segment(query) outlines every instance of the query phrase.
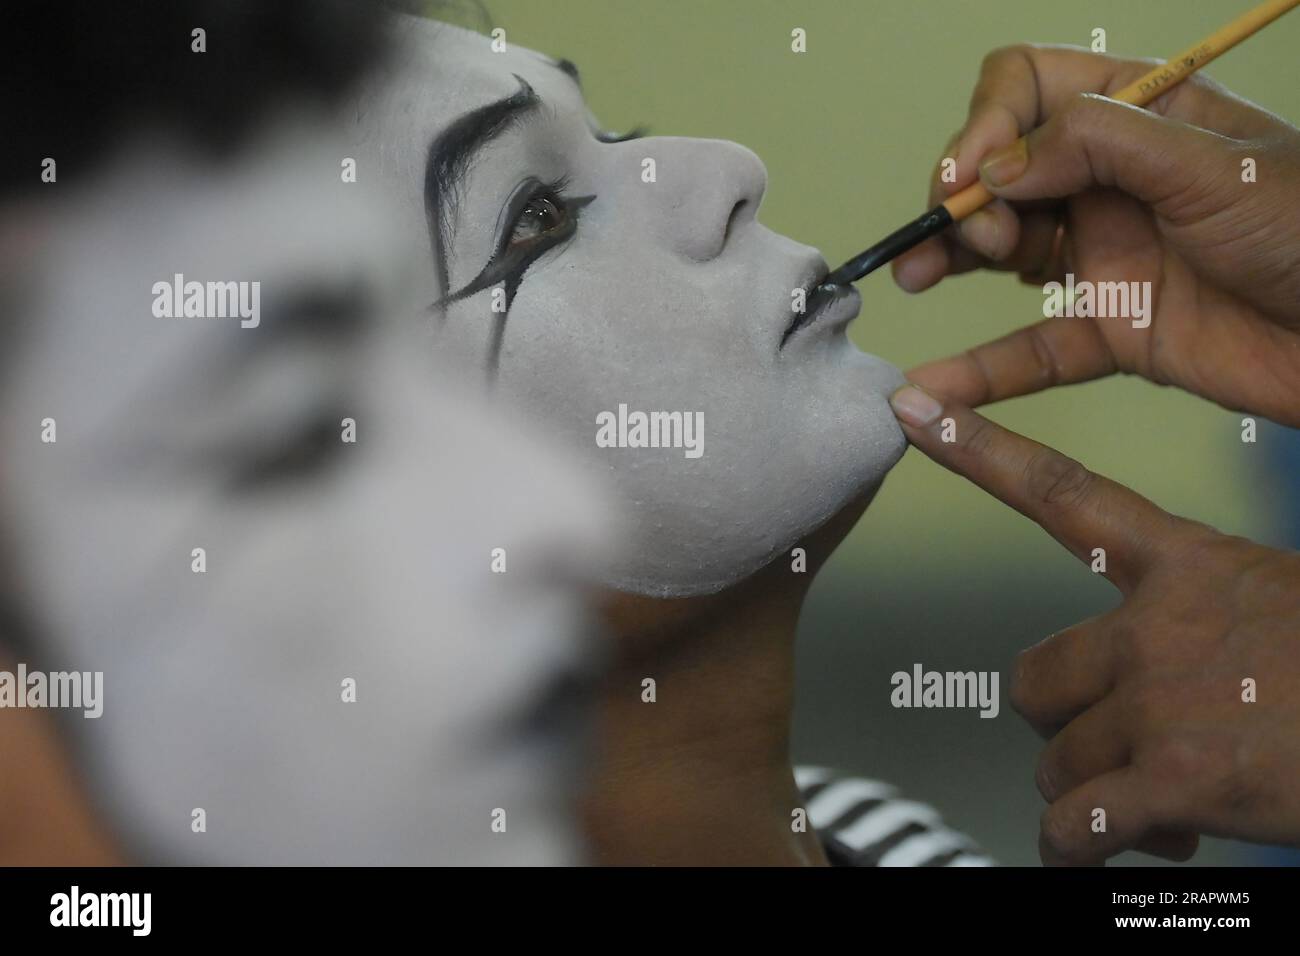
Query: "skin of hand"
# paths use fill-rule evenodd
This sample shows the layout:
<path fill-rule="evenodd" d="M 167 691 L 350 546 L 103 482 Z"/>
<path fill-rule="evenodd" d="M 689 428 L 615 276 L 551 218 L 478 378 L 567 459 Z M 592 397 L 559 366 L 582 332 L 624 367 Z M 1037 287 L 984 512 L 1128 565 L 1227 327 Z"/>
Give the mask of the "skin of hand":
<path fill-rule="evenodd" d="M 1197 74 L 1142 109 L 1106 98 L 1148 71 L 1156 61 L 1122 60 L 1069 47 L 1020 45 L 994 51 L 985 58 L 966 123 L 943 154 L 956 159 L 955 182 L 941 181 L 942 162 L 931 179 L 929 207 L 979 179 L 999 198 L 946 232 L 893 261 L 894 280 L 906 291 L 923 291 L 947 275 L 987 268 L 1018 272 L 1026 282 L 1062 281 L 1070 271 L 1078 282 L 1151 282 L 1150 326 L 1138 329 L 1127 318 L 1052 317 L 964 353 L 920 366 L 908 378 L 973 406 L 1122 371 L 1186 389 L 1229 408 L 1263 415 L 1281 423 L 1300 427 L 1300 130 Z M 1255 160 L 1255 182 L 1243 182 L 1243 160 Z M 1052 255 L 1061 221 L 1065 229 L 1060 254 Z"/>
<path fill-rule="evenodd" d="M 910 385 L 895 393 L 892 404 L 911 443 L 937 463 L 961 475 L 1043 527 L 1076 557 L 1091 565 L 1096 547 L 1105 549 L 1106 576 L 1124 595 L 1118 608 L 1050 636 L 1017 656 L 1009 693 L 1011 705 L 1048 739 L 1035 775 L 1038 787 L 1049 804 L 1041 820 L 1040 855 L 1046 864 L 1096 864 L 1128 848 L 1180 859 L 1192 856 L 1198 834 L 1300 846 L 1300 554 L 1267 548 L 1167 513 L 1136 493 L 1052 449 L 1004 429 L 953 400 L 940 400 Z M 1105 832 L 1094 832 L 1095 809 L 1105 809 Z M 942 440 L 946 421 L 950 420 L 954 441 Z"/>

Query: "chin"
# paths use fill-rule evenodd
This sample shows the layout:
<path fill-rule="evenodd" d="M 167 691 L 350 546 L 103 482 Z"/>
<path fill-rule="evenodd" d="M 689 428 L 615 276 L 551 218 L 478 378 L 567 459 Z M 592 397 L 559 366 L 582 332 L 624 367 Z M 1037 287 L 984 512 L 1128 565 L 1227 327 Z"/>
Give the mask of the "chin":
<path fill-rule="evenodd" d="M 816 548 L 806 548 L 809 577 L 849 530 L 880 488 L 886 475 L 906 451 L 906 439 L 888 406 L 888 396 L 903 378 L 891 365 L 857 351 L 856 370 L 844 368 L 818 383 L 819 399 L 802 408 L 781 433 L 748 435 L 746 441 L 764 452 L 752 481 L 742 484 L 725 471 L 684 487 L 668 480 L 658 486 L 655 501 L 638 500 L 622 560 L 611 568 L 606 583 L 618 591 L 660 598 L 683 598 L 714 594 L 741 583 L 765 568 L 780 563 L 789 569 L 794 548 L 814 539 Z M 872 382 L 864 388 L 863 374 Z"/>

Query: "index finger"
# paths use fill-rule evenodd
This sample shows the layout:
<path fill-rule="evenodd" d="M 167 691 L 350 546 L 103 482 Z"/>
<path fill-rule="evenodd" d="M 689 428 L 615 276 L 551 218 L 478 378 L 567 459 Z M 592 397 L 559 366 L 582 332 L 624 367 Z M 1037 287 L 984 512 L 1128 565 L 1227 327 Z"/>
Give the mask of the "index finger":
<path fill-rule="evenodd" d="M 1063 385 L 1083 382 L 1113 374 L 1119 367 L 1115 354 L 1096 323 L 1057 315 L 975 347 L 962 354 L 928 362 L 907 371 L 908 380 L 972 406 L 978 406 Z"/>
<path fill-rule="evenodd" d="M 910 442 L 937 463 L 962 476 L 1038 524 L 1080 560 L 1092 565 L 1098 548 L 1103 549 L 1105 560 L 1103 574 L 1127 595 L 1151 567 L 1189 537 L 1198 526 L 1170 514 L 1128 488 L 1092 472 L 1077 461 L 1035 441 L 1009 431 L 957 402 L 941 400 L 910 384 L 893 394 L 889 400 Z"/>

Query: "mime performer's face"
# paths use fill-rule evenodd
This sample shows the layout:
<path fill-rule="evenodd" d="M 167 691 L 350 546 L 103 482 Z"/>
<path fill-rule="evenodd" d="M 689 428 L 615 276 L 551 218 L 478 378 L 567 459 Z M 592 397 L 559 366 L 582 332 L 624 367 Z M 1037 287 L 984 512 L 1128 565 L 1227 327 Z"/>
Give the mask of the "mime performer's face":
<path fill-rule="evenodd" d="M 631 518 L 631 544 L 606 574 L 609 585 L 638 593 L 675 596 L 716 591 L 756 571 L 880 482 L 906 446 L 886 400 L 903 379 L 893 366 L 852 346 L 844 332 L 860 305 L 852 290 L 793 331 L 797 289 L 816 284 L 828 267 L 818 251 L 762 227 L 756 217 L 766 186 L 765 166 L 753 152 L 732 142 L 672 137 L 619 138 L 599 132 L 569 65 L 515 45 L 494 53 L 490 38 L 443 24 L 403 18 L 398 53 L 361 96 L 358 127 L 359 177 L 396 196 L 405 212 L 400 228 L 428 251 L 427 295 L 438 346 L 480 370 L 495 396 L 532 413 L 569 454 L 611 479 Z M 638 412 L 650 427 L 638 434 Z"/>

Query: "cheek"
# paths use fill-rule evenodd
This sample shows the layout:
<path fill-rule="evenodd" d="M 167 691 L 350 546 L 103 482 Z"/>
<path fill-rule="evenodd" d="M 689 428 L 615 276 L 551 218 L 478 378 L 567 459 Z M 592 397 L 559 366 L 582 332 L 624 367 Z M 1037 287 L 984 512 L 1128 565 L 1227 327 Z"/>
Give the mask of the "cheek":
<path fill-rule="evenodd" d="M 658 467 L 632 454 L 596 453 L 597 417 L 624 404 L 634 410 L 703 414 L 710 437 L 709 453 L 680 476 L 671 470 L 681 464 L 681 452 L 663 464 L 665 489 L 660 498 L 683 492 L 681 479 L 691 483 L 690 496 L 707 495 L 709 475 L 751 467 L 753 458 L 769 454 L 769 441 L 758 436 L 786 428 L 789 381 L 760 348 L 764 328 L 745 302 L 737 302 L 735 278 L 718 269 L 701 268 L 664 253 L 649 251 L 641 261 L 630 264 L 621 248 L 593 244 L 594 250 L 579 246 L 562 252 L 526 279 L 506 320 L 497 387 L 512 404 L 567 441 L 570 450 L 599 459 L 601 470 L 621 475 L 634 470 L 643 478 Z"/>
<path fill-rule="evenodd" d="M 543 377 L 561 382 L 589 382 L 601 389 L 658 387 L 677 407 L 690 400 L 693 387 L 710 375 L 732 375 L 732 370 L 752 373 L 762 362 L 753 349 L 733 286 L 714 270 L 692 268 L 648 245 L 640 250 L 600 240 L 600 236 L 539 261 L 525 278 L 507 317 L 501 368 L 503 377 Z"/>

